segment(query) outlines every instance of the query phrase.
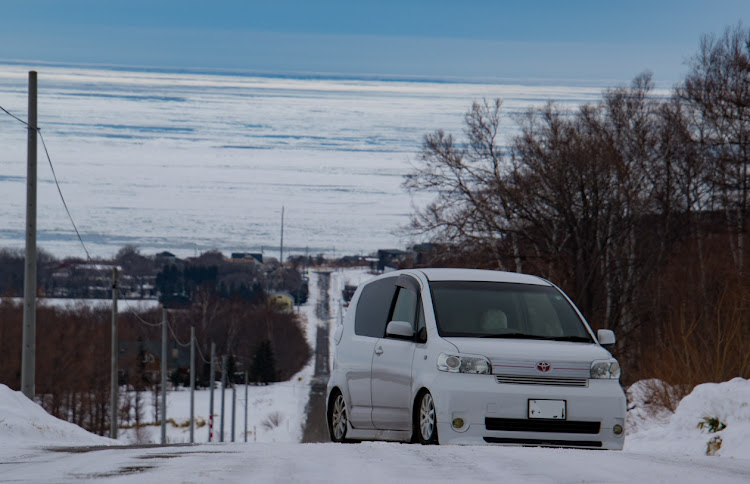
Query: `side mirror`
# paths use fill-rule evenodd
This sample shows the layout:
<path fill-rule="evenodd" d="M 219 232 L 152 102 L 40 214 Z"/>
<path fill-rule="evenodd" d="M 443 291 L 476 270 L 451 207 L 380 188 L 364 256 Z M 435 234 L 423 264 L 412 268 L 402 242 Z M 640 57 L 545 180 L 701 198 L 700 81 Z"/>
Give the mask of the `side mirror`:
<path fill-rule="evenodd" d="M 613 346 L 617 340 L 613 331 L 604 329 L 600 329 L 597 333 L 597 337 L 600 345 L 606 347 Z"/>
<path fill-rule="evenodd" d="M 386 336 L 390 336 L 400 338 L 413 339 L 415 332 L 411 323 L 404 321 L 391 321 L 386 328 Z"/>

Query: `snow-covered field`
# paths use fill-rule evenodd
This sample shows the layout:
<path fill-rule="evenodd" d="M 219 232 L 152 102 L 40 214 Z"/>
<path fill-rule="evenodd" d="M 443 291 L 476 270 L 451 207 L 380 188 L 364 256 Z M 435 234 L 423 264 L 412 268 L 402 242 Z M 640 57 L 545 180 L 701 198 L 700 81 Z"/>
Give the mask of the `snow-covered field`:
<path fill-rule="evenodd" d="M 461 134 L 464 114 L 474 100 L 504 98 L 509 132 L 515 129 L 509 115 L 553 99 L 571 105 L 597 99 L 603 86 L 493 84 L 272 77 L 113 70 L 86 68 L 0 64 L 0 105 L 22 118 L 26 118 L 28 69 L 38 69 L 39 123 L 71 212 L 92 255 L 113 256 L 125 243 L 139 246 L 146 254 L 168 249 L 182 258 L 202 250 L 253 251 L 278 247 L 282 204 L 286 207 L 285 242 L 288 252 L 367 254 L 379 248 L 401 247 L 408 242 L 396 233 L 412 212 L 412 200 L 400 186 L 426 134 L 440 128 Z M 0 247 L 23 247 L 24 231 L 27 128 L 0 111 L 0 193 L 4 193 L 0 222 Z M 39 148 L 38 245 L 58 256 L 84 256 L 58 196 L 41 144 Z"/>
<path fill-rule="evenodd" d="M 17 392 L 0 385 L 0 482 L 181 482 L 392 482 L 635 483 L 750 483 L 750 381 L 738 378 L 725 383 L 700 385 L 680 403 L 675 414 L 648 416 L 642 382 L 631 387 L 628 433 L 624 452 L 506 447 L 430 447 L 392 443 L 332 444 L 299 444 L 312 366 L 308 366 L 289 382 L 263 387 L 250 387 L 250 413 L 248 443 L 244 443 L 244 387 L 238 387 L 237 400 L 236 443 L 207 443 L 207 427 L 196 429 L 196 446 L 122 448 L 118 443 L 159 441 L 160 427 L 147 427 L 137 439 L 133 430 L 123 431 L 119 442 L 88 434 L 79 428 L 53 418 Z M 361 270 L 338 270 L 331 275 L 331 308 L 341 307 L 341 289 L 346 282 L 358 284 L 370 276 Z M 168 417 L 182 423 L 189 414 L 188 391 L 168 394 Z M 314 342 L 316 324 L 314 309 L 318 292 L 314 290 L 317 274 L 311 274 L 311 300 L 302 308 L 307 319 L 307 337 Z M 697 426 L 707 417 L 715 417 L 727 427 L 715 433 Z M 208 414 L 207 391 L 196 398 L 196 417 L 206 419 Z M 168 426 L 168 441 L 175 443 L 187 441 L 187 430 Z M 273 413 L 279 413 L 279 425 L 269 428 L 262 423 Z M 706 455 L 708 442 L 721 438 L 721 444 L 710 457 Z M 332 308 L 331 325 L 336 325 L 338 316 Z M 225 441 L 230 437 L 228 408 Z M 216 392 L 216 409 L 220 408 L 220 392 Z M 232 402 L 228 391 L 226 402 Z"/>

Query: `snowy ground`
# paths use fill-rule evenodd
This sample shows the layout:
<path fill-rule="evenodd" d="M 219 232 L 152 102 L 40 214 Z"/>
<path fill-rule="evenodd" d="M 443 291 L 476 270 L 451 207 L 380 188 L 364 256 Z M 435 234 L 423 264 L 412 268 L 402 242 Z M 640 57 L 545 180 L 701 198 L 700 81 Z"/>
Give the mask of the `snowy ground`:
<path fill-rule="evenodd" d="M 430 447 L 390 443 L 334 444 L 300 444 L 311 365 L 289 382 L 263 387 L 249 387 L 250 413 L 248 443 L 243 443 L 244 415 L 244 387 L 239 386 L 237 396 L 236 443 L 207 443 L 208 427 L 196 428 L 196 445 L 138 448 L 117 446 L 126 442 L 159 441 L 160 427 L 148 427 L 137 436 L 132 429 L 122 432 L 120 443 L 89 434 L 79 428 L 53 418 L 18 393 L 0 385 L 0 482 L 247 482 L 509 482 L 538 483 L 569 482 L 626 483 L 634 482 L 729 483 L 750 483 L 750 381 L 739 378 L 724 383 L 700 385 L 681 402 L 675 414 L 647 415 L 641 383 L 630 388 L 632 402 L 624 452 L 504 447 Z M 358 284 L 370 276 L 360 269 L 333 272 L 331 283 L 332 328 L 338 323 L 341 293 L 344 283 Z M 189 392 L 179 391 L 168 395 L 168 417 L 179 423 L 188 418 Z M 312 289 L 310 302 L 301 310 L 308 320 L 306 332 L 313 342 L 317 323 L 314 313 L 316 291 Z M 726 424 L 726 428 L 714 433 L 697 426 L 706 417 L 714 417 Z M 196 395 L 196 417 L 206 419 L 208 414 L 207 391 Z M 168 425 L 169 442 L 187 442 L 188 430 Z M 722 439 L 715 456 L 705 456 L 708 442 Z M 272 413 L 279 413 L 279 425 L 269 428 L 262 424 Z M 226 441 L 229 437 L 231 393 L 227 392 Z M 220 409 L 220 392 L 216 392 L 215 409 Z M 312 273 L 311 289 L 318 277 Z M 150 395 L 144 395 L 144 403 L 150 402 Z"/>

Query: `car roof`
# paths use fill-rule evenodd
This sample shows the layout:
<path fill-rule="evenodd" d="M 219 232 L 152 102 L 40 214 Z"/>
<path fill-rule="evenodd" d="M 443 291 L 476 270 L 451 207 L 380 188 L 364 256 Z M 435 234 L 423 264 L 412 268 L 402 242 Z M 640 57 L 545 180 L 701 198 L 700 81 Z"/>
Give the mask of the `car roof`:
<path fill-rule="evenodd" d="M 416 269 L 413 271 L 423 273 L 429 281 L 465 281 L 498 282 L 549 286 L 552 284 L 537 276 L 519 273 L 500 271 L 471 269 L 443 268 Z"/>

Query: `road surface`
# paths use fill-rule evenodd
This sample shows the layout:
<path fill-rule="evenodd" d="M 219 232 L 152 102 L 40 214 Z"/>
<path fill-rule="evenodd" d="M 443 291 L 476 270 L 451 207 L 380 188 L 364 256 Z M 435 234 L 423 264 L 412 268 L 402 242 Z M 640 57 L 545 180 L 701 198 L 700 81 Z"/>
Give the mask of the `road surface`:
<path fill-rule="evenodd" d="M 302 439 L 303 443 L 309 443 L 330 442 L 325 418 L 326 388 L 330 370 L 329 357 L 329 323 L 331 318 L 330 313 L 330 286 L 331 272 L 319 271 L 317 275 L 319 295 L 315 313 L 318 321 L 315 354 L 315 367 L 314 374 L 311 380 L 309 401 L 306 409 L 307 417 Z"/>

